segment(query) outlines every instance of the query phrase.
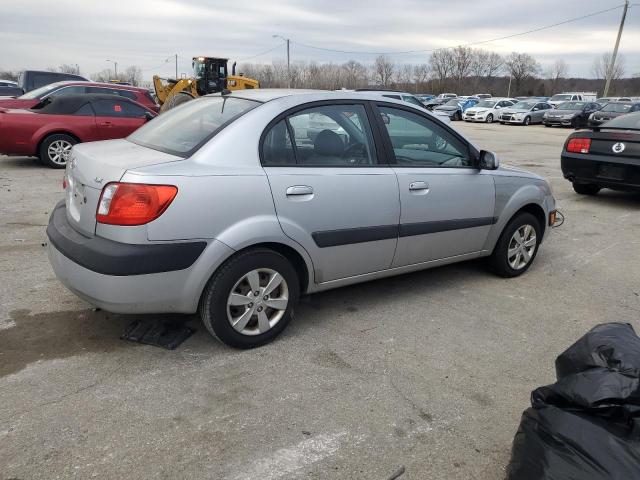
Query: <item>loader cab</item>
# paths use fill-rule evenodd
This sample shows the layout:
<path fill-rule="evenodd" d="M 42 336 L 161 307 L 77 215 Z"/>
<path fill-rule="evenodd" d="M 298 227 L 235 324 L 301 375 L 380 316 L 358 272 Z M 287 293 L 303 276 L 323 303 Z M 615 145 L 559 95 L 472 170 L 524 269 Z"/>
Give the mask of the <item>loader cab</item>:
<path fill-rule="evenodd" d="M 192 62 L 198 95 L 204 95 L 221 91 L 226 88 L 228 73 L 227 67 L 228 59 L 211 57 L 194 57 Z"/>

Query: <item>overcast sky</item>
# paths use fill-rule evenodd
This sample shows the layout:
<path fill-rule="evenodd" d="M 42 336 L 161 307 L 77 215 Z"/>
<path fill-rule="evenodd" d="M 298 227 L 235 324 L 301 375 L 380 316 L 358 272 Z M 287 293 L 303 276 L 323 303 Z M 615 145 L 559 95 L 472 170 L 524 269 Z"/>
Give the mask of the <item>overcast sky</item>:
<path fill-rule="evenodd" d="M 272 35 L 277 34 L 290 38 L 292 61 L 305 60 L 343 62 L 352 58 L 369 64 L 376 55 L 334 53 L 303 47 L 299 43 L 327 48 L 361 52 L 392 52 L 445 47 L 491 39 L 540 27 L 622 4 L 622 0 L 398 0 L 391 1 L 317 0 L 235 0 L 229 1 L 201 0 L 21 0 L 3 3 L 0 13 L 0 69 L 41 69 L 66 63 L 79 65 L 82 73 L 88 75 L 113 66 L 107 59 L 118 61 L 119 69 L 131 64 L 141 66 L 147 79 L 154 73 L 169 75 L 175 70 L 173 59 L 165 63 L 166 57 L 179 54 L 179 72 L 190 72 L 191 57 L 201 55 L 228 57 L 233 60 L 242 60 L 277 46 L 273 51 L 246 61 L 266 63 L 285 59 L 285 48 Z M 545 65 L 562 58 L 568 63 L 571 76 L 589 76 L 594 57 L 612 49 L 622 9 L 613 11 L 540 32 L 481 45 L 486 49 L 505 54 L 514 51 L 529 52 Z M 627 75 L 640 72 L 640 10 L 640 6 L 630 9 L 620 50 L 625 59 Z M 427 61 L 428 53 L 390 55 L 396 63 L 418 63 Z"/>

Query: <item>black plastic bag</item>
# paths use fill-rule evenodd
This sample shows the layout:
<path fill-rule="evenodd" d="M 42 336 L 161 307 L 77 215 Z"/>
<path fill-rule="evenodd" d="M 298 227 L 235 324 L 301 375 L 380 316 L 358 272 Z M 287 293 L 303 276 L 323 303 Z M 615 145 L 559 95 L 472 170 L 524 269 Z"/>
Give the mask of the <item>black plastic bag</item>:
<path fill-rule="evenodd" d="M 629 324 L 610 323 L 596 326 L 556 359 L 556 372 L 558 381 L 554 384 L 536 389 L 531 396 L 532 408 L 525 410 L 513 443 L 511 460 L 507 472 L 508 480 L 640 480 L 640 339 Z"/>

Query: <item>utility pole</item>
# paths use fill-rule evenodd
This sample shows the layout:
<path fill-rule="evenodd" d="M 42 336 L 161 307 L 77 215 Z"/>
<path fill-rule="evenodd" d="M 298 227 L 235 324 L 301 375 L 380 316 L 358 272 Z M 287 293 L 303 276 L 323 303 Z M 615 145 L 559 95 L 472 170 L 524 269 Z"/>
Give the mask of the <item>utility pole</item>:
<path fill-rule="evenodd" d="M 291 88 L 291 82 L 290 61 L 290 41 L 287 37 L 286 41 L 287 51 L 287 70 L 288 84 L 288 88 Z"/>
<path fill-rule="evenodd" d="M 178 56 L 179 55 L 175 54 L 175 78 L 177 81 L 178 77 Z"/>
<path fill-rule="evenodd" d="M 287 80 L 288 88 L 291 88 L 291 80 L 290 59 L 290 39 L 284 37 L 280 35 L 272 35 L 273 38 L 279 38 L 285 41 L 286 42 L 287 58 Z"/>
<path fill-rule="evenodd" d="M 117 65 L 118 65 L 117 61 L 115 61 L 107 59 L 106 61 L 109 62 L 114 63 L 114 80 L 118 80 Z"/>
<path fill-rule="evenodd" d="M 608 96 L 608 94 L 611 82 L 615 67 L 619 45 L 624 26 L 629 5 L 629 0 L 625 0 L 625 3 L 618 33 L 615 45 L 611 59 L 607 69 L 607 76 L 603 96 L 604 97 Z"/>

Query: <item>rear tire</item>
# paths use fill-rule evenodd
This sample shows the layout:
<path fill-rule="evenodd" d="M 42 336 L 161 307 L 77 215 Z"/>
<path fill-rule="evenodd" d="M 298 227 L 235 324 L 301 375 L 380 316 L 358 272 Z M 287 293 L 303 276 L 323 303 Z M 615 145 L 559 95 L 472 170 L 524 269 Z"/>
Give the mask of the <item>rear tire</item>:
<path fill-rule="evenodd" d="M 232 347 L 244 349 L 257 347 L 273 341 L 286 327 L 292 318 L 300 294 L 299 279 L 295 269 L 289 260 L 279 253 L 266 249 L 247 250 L 230 258 L 212 276 L 203 293 L 200 306 L 200 315 L 204 325 L 211 334 L 223 343 Z M 270 283 L 274 284 L 281 279 L 272 292 L 268 290 Z"/>
<path fill-rule="evenodd" d="M 597 194 L 601 189 L 601 187 L 595 184 L 588 184 L 572 183 L 573 188 L 576 193 L 583 195 L 588 195 L 593 196 Z"/>
<path fill-rule="evenodd" d="M 50 168 L 59 169 L 65 168 L 73 145 L 78 143 L 77 139 L 67 134 L 55 134 L 47 136 L 41 143 L 39 150 L 39 159 L 41 164 Z"/>
<path fill-rule="evenodd" d="M 494 119 L 494 118 L 493 114 L 488 114 L 486 118 L 486 123 L 490 123 L 489 124 L 493 123 Z"/>
<path fill-rule="evenodd" d="M 186 91 L 182 91 L 172 96 L 166 101 L 162 105 L 159 113 L 163 113 L 178 106 L 188 102 L 196 98 Z"/>
<path fill-rule="evenodd" d="M 542 231 L 538 219 L 529 212 L 521 212 L 511 219 L 501 234 L 492 254 L 488 260 L 489 264 L 494 272 L 501 277 L 509 278 L 521 275 L 529 269 L 535 258 L 542 236 Z M 520 237 L 523 242 L 518 242 Z"/>
<path fill-rule="evenodd" d="M 459 112 L 455 112 L 453 120 L 456 121 L 461 121 L 462 119 L 461 113 Z"/>

